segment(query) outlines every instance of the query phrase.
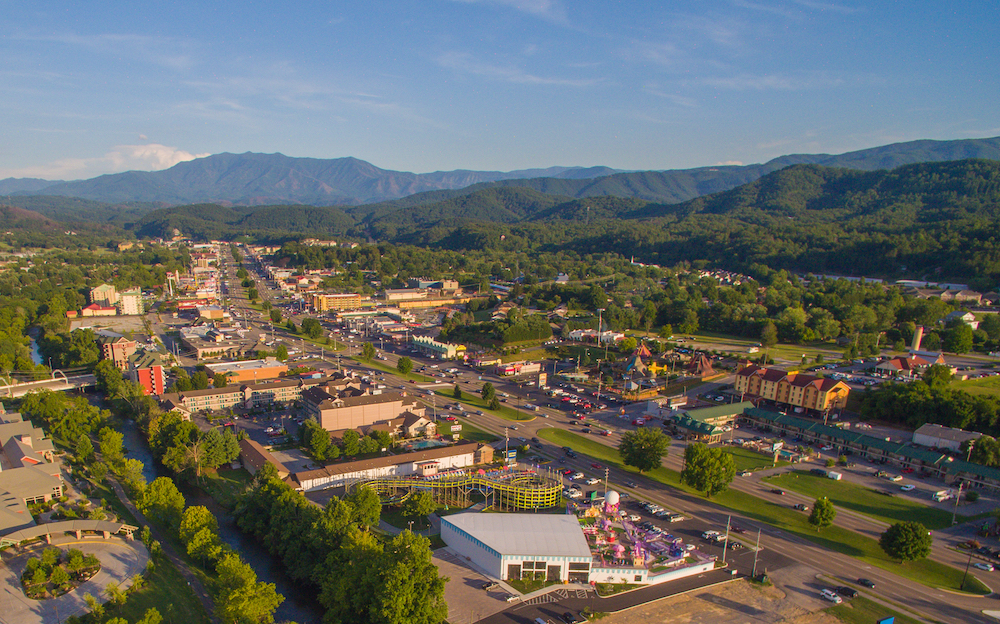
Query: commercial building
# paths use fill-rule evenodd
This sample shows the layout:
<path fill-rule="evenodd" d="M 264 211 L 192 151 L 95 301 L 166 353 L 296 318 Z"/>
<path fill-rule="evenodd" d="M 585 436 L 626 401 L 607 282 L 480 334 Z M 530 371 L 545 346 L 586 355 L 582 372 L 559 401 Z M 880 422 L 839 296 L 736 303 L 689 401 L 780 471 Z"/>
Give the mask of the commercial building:
<path fill-rule="evenodd" d="M 742 394 L 749 399 L 763 399 L 784 407 L 790 407 L 800 412 L 807 410 L 824 413 L 845 407 L 850 389 L 845 383 L 828 378 L 764 367 L 750 364 L 736 373 L 734 385 L 735 391 Z"/>
<path fill-rule="evenodd" d="M 288 372 L 288 366 L 275 358 L 271 357 L 263 359 L 220 363 L 206 364 L 205 367 L 213 376 L 220 373 L 226 376 L 229 384 L 253 383 L 270 379 L 275 379 Z"/>
<path fill-rule="evenodd" d="M 92 303 L 82 308 L 80 312 L 80 317 L 93 317 L 116 316 L 118 313 L 117 308 L 113 306 L 103 306 L 96 303 Z"/>
<path fill-rule="evenodd" d="M 405 393 L 396 392 L 377 394 L 370 394 L 357 389 L 339 390 L 326 384 L 309 387 L 300 394 L 304 414 L 318 423 L 326 430 L 333 431 L 360 428 L 380 422 L 386 422 L 400 417 L 408 412 L 420 416 L 424 415 L 425 407 L 413 397 L 407 397 Z"/>
<path fill-rule="evenodd" d="M 120 292 L 117 304 L 120 315 L 140 315 L 144 313 L 142 299 L 141 290 L 137 288 L 131 290 Z"/>
<path fill-rule="evenodd" d="M 231 408 L 240 408 L 247 409 L 270 406 L 276 403 L 285 404 L 300 400 L 303 390 L 315 385 L 344 381 L 342 377 L 322 377 L 313 379 L 301 378 L 227 386 L 223 388 L 210 388 L 163 395 L 162 400 L 164 410 L 177 410 L 187 415 L 199 411 L 213 411 Z M 361 381 L 348 378 L 351 385 L 362 387 Z"/>
<path fill-rule="evenodd" d="M 107 284 L 102 284 L 90 290 L 89 299 L 91 303 L 104 307 L 114 307 L 118 300 L 118 295 L 115 286 Z"/>
<path fill-rule="evenodd" d="M 429 357 L 445 360 L 456 359 L 464 356 L 466 351 L 466 346 L 458 344 L 442 343 L 437 341 L 432 338 L 423 336 L 414 336 L 412 339 L 412 346 Z"/>
<path fill-rule="evenodd" d="M 447 545 L 491 576 L 502 580 L 517 579 L 528 573 L 544 574 L 548 581 L 589 583 L 592 558 L 591 551 L 578 519 L 572 515 L 534 514 L 499 514 L 463 513 L 442 517 L 441 522 L 441 536 Z"/>
<path fill-rule="evenodd" d="M 316 294 L 312 295 L 312 305 L 315 311 L 320 312 L 324 312 L 334 310 L 354 310 L 361 307 L 361 295 L 357 293 L 345 293 L 341 294 Z"/>
<path fill-rule="evenodd" d="M 745 410 L 754 406 L 752 402 L 743 402 L 686 410 L 682 410 L 669 417 L 669 421 L 676 431 L 684 435 L 686 439 L 710 443 L 719 442 L 727 431 L 732 431 L 732 427 Z"/>
<path fill-rule="evenodd" d="M 256 475 L 259 470 L 266 464 L 270 464 L 275 467 L 278 478 L 284 480 L 289 476 L 290 472 L 285 465 L 273 457 L 271 453 L 260 444 L 249 438 L 239 440 L 240 456 L 244 468 L 252 475 Z"/>
<path fill-rule="evenodd" d="M 48 501 L 63 495 L 63 482 L 59 465 L 53 463 L 54 451 L 51 440 L 46 439 L 43 430 L 35 427 L 16 412 L 0 412 L 0 492 L 0 535 L 36 524 L 27 505 Z"/>
<path fill-rule="evenodd" d="M 954 452 L 964 452 L 963 445 L 974 442 L 983 435 L 977 432 L 970 432 L 955 428 L 950 428 L 935 424 L 928 423 L 923 425 L 914 432 L 912 439 L 913 443 L 931 448 L 950 450 Z"/>
<path fill-rule="evenodd" d="M 140 384 L 146 395 L 162 395 L 165 391 L 165 375 L 162 363 L 158 355 L 150 351 L 135 352 L 128 359 L 128 365 L 126 373 L 129 379 Z"/>
<path fill-rule="evenodd" d="M 203 326 L 181 328 L 180 332 L 182 344 L 188 349 L 194 351 L 197 359 L 204 359 L 210 357 L 218 357 L 241 354 L 246 345 L 241 341 L 235 340 L 232 336 L 225 332 L 215 328 Z"/>
<path fill-rule="evenodd" d="M 138 343 L 123 336 L 103 335 L 99 335 L 97 340 L 101 350 L 101 359 L 111 360 L 117 368 L 124 371 L 128 369 L 128 360 L 136 351 Z"/>
<path fill-rule="evenodd" d="M 342 463 L 332 464 L 323 468 L 295 473 L 290 478 L 292 487 L 305 491 L 314 491 L 377 478 L 421 476 L 438 472 L 459 469 L 492 462 L 493 458 L 493 450 L 491 446 L 469 441 L 465 441 L 458 444 L 412 452 Z"/>

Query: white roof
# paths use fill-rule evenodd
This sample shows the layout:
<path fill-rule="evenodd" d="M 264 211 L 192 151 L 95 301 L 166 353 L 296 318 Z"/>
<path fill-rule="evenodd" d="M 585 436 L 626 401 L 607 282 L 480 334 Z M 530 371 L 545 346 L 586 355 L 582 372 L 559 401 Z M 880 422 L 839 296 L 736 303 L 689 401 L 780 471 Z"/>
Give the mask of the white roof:
<path fill-rule="evenodd" d="M 467 533 L 503 555 L 556 556 L 591 558 L 591 553 L 579 522 L 575 516 L 563 514 L 462 513 L 442 518 L 442 522 L 449 523 Z"/>

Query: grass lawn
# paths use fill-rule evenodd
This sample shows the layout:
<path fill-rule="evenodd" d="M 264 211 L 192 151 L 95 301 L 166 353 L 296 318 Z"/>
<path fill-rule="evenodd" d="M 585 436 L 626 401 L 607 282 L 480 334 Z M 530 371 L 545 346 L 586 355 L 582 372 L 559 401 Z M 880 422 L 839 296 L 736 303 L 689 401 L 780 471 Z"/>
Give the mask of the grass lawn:
<path fill-rule="evenodd" d="M 351 357 L 357 362 L 363 366 L 378 370 L 398 376 L 413 382 L 428 383 L 432 383 L 434 379 L 424 375 L 412 372 L 405 375 L 399 372 L 396 368 L 385 365 L 376 360 L 367 361 L 357 357 Z"/>
<path fill-rule="evenodd" d="M 894 624 L 920 624 L 919 620 L 903 615 L 896 611 L 860 596 L 854 599 L 846 600 L 841 604 L 824 610 L 847 624 L 872 624 L 888 617 L 894 617 Z"/>
<path fill-rule="evenodd" d="M 522 594 L 526 594 L 554 584 L 561 584 L 561 581 L 546 581 L 544 573 L 538 575 L 540 579 L 531 579 L 527 578 L 514 580 L 508 579 L 506 582 Z"/>
<path fill-rule="evenodd" d="M 924 560 L 901 565 L 887 556 L 878 545 L 877 541 L 840 527 L 833 526 L 818 532 L 808 524 L 807 515 L 784 506 L 762 500 L 750 494 L 730 489 L 715 496 L 712 501 L 722 507 L 739 512 L 759 522 L 777 527 L 823 547 L 854 557 L 862 561 L 928 586 L 957 589 L 962 581 L 963 571 L 929 560 Z M 559 429 L 541 429 L 538 436 L 561 446 L 569 446 L 581 453 L 632 473 L 637 473 L 636 469 L 622 465 L 616 450 L 575 434 Z M 702 495 L 680 482 L 678 472 L 661 467 L 645 474 L 648 478 L 695 495 Z M 989 591 L 981 584 L 971 591 L 985 594 Z"/>
<path fill-rule="evenodd" d="M 760 469 L 768 469 L 773 467 L 773 456 L 762 454 L 749 449 L 742 448 L 733 446 L 726 449 L 733 457 L 737 473 L 745 470 L 754 471 Z M 786 466 L 790 463 L 786 461 L 780 461 L 775 465 L 778 467 Z"/>
<path fill-rule="evenodd" d="M 430 528 L 430 524 L 426 516 L 413 518 L 402 515 L 400 507 L 395 507 L 383 506 L 380 518 L 384 521 L 393 526 L 402 529 L 409 528 L 409 521 L 413 520 L 413 530 L 421 530 Z"/>
<path fill-rule="evenodd" d="M 963 391 L 973 395 L 979 396 L 1000 397 L 1000 376 L 994 376 L 992 377 L 981 378 L 962 381 L 952 381 L 950 387 L 954 389 Z"/>
<path fill-rule="evenodd" d="M 507 420 L 516 421 L 529 421 L 534 420 L 535 416 L 522 412 L 502 403 L 499 410 L 490 410 L 479 394 L 467 391 L 463 391 L 461 399 L 455 399 L 453 393 L 453 386 L 443 390 L 435 390 L 435 394 L 449 401 L 458 401 L 464 404 L 498 416 Z"/>
<path fill-rule="evenodd" d="M 245 469 L 224 469 L 217 471 L 210 471 L 205 473 L 198 485 L 215 500 L 223 506 L 230 510 L 234 508 L 240 496 L 244 492 L 253 478 Z"/>
<path fill-rule="evenodd" d="M 479 442 L 491 442 L 500 438 L 497 436 L 487 432 L 473 425 L 466 420 L 460 420 L 458 421 L 462 426 L 461 439 Z"/>
<path fill-rule="evenodd" d="M 121 617 L 130 622 L 137 622 L 149 608 L 156 608 L 165 622 L 183 622 L 187 624 L 207 624 L 211 621 L 191 588 L 173 565 L 164 556 L 155 563 L 152 573 L 147 577 L 145 585 L 137 592 L 130 592 L 126 601 L 120 609 L 108 604 L 105 612 L 110 616 Z"/>
<path fill-rule="evenodd" d="M 768 478 L 770 484 L 814 498 L 826 497 L 836 506 L 851 510 L 890 524 L 903 521 L 913 520 L 922 523 L 931 531 L 951 526 L 952 513 L 918 503 L 901 496 L 886 496 L 874 490 L 846 481 L 836 481 L 800 470 Z"/>

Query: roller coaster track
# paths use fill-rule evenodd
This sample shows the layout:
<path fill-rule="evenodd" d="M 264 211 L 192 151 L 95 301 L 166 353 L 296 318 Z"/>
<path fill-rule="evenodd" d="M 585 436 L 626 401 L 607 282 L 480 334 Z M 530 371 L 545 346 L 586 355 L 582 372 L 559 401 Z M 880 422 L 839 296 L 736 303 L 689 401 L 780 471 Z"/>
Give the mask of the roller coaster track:
<path fill-rule="evenodd" d="M 451 504 L 468 503 L 472 492 L 480 492 L 487 501 L 487 506 L 502 510 L 541 509 L 553 507 L 561 504 L 562 485 L 557 479 L 531 471 L 498 470 L 487 472 L 473 472 L 457 471 L 429 477 L 387 477 L 371 479 L 359 482 L 356 486 L 374 489 L 384 504 L 397 504 L 403 502 L 416 492 L 425 491 L 430 492 L 436 501 Z"/>

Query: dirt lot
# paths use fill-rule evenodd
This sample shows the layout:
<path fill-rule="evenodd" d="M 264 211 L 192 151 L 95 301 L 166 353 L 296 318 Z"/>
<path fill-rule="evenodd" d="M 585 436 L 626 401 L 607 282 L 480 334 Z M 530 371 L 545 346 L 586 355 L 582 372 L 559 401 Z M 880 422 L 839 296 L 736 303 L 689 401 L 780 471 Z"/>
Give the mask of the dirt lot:
<path fill-rule="evenodd" d="M 664 622 L 675 624 L 759 624 L 779 622 L 789 624 L 841 624 L 839 619 L 821 612 L 811 612 L 785 599 L 785 593 L 775 587 L 763 588 L 751 585 L 743 581 L 737 581 L 642 606 L 601 619 L 602 624 L 646 624 Z"/>

